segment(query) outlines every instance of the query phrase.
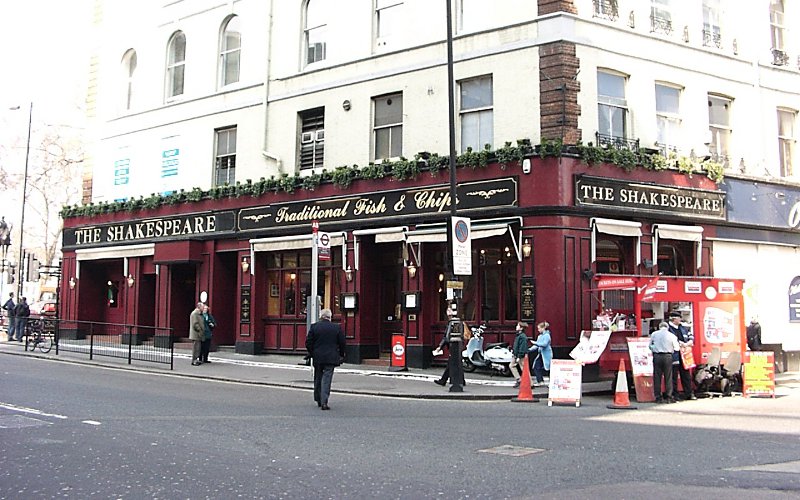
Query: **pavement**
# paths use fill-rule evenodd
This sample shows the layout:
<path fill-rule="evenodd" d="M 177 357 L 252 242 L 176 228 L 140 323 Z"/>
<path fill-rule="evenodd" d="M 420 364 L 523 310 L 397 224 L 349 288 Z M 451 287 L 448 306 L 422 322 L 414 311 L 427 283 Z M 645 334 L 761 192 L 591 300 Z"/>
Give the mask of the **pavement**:
<path fill-rule="evenodd" d="M 91 360 L 88 354 L 61 351 L 57 355 L 55 347 L 48 353 L 25 351 L 23 343 L 0 340 L 0 354 L 26 356 L 84 365 L 162 375 L 232 382 L 312 391 L 313 387 L 312 369 L 303 363 L 303 356 L 278 354 L 246 355 L 222 350 L 211 353 L 209 357 L 210 363 L 192 367 L 190 350 L 175 348 L 173 370 L 167 365 L 134 360 L 129 365 L 127 359 L 95 355 Z M 443 368 L 439 367 L 424 369 L 409 368 L 405 371 L 391 371 L 386 367 L 349 364 L 345 363 L 336 369 L 331 393 L 366 395 L 397 398 L 471 400 L 509 400 L 519 395 L 519 389 L 513 388 L 514 378 L 479 372 L 465 374 L 466 384 L 461 392 L 450 392 L 450 386 L 441 387 L 432 382 L 441 376 Z M 611 404 L 613 397 L 611 380 L 584 382 L 581 388 L 583 396 L 607 395 Z M 776 384 L 800 382 L 800 372 L 776 373 Z M 546 386 L 532 387 L 534 397 L 546 402 L 548 390 Z"/>

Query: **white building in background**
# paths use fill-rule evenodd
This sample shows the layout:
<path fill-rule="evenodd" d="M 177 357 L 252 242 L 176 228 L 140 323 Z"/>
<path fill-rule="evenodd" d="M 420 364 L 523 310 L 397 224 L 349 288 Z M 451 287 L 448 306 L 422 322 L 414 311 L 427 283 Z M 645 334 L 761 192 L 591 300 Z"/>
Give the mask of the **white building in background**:
<path fill-rule="evenodd" d="M 729 193 L 730 229 L 706 237 L 713 241 L 714 275 L 745 277 L 749 285 L 748 316 L 758 315 L 764 328 L 764 341 L 800 351 L 800 323 L 790 320 L 791 283 L 800 273 L 800 169 L 797 158 L 800 100 L 800 36 L 800 4 L 785 0 L 722 1 L 709 0 L 452 0 L 458 150 L 496 148 L 520 139 L 609 144 L 622 149 L 647 148 L 687 157 L 708 157 L 724 165 L 726 180 L 720 187 Z M 366 165 L 387 158 L 412 158 L 419 152 L 447 154 L 446 2 L 427 0 L 242 0 L 216 3 L 210 0 L 98 2 L 100 45 L 96 66 L 97 139 L 92 184 L 92 202 L 111 201 L 179 190 L 204 189 L 264 177 L 329 172 L 343 165 Z"/>

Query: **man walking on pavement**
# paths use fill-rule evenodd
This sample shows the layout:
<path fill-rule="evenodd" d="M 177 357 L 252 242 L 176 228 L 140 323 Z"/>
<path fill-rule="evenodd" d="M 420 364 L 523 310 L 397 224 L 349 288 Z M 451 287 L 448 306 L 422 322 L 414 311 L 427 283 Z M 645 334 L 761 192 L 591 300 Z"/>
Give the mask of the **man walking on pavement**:
<path fill-rule="evenodd" d="M 310 327 L 306 340 L 306 349 L 313 360 L 314 368 L 314 399 L 322 410 L 330 410 L 328 404 L 334 368 L 343 362 L 346 344 L 344 333 L 339 325 L 331 322 L 332 313 L 331 309 L 322 309 L 320 313 L 320 320 Z"/>
<path fill-rule="evenodd" d="M 27 297 L 21 297 L 19 302 L 15 308 L 15 336 L 17 341 L 22 342 L 22 338 L 26 333 L 26 327 L 30 314 L 30 309 L 27 303 Z"/>
<path fill-rule="evenodd" d="M 204 303 L 198 302 L 195 308 L 190 315 L 189 336 L 193 343 L 192 350 L 192 365 L 195 366 L 202 364 L 201 359 L 201 353 L 202 343 L 205 338 L 205 324 L 203 316 Z"/>
<path fill-rule="evenodd" d="M 7 339 L 9 342 L 14 340 L 15 324 L 15 309 L 16 305 L 13 300 L 14 292 L 10 292 L 8 300 L 4 303 L 3 308 L 6 312 L 7 320 Z"/>

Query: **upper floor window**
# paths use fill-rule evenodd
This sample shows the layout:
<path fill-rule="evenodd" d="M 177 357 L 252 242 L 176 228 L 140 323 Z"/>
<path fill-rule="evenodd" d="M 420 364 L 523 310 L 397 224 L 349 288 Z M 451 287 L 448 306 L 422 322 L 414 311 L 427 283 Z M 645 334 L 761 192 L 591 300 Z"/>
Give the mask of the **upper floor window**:
<path fill-rule="evenodd" d="M 672 24 L 671 5 L 670 7 L 671 0 L 651 0 L 651 14 L 650 18 L 651 22 L 651 32 L 657 32 L 666 34 L 670 34 L 673 28 Z"/>
<path fill-rule="evenodd" d="M 324 150 L 325 134 L 324 129 L 325 113 L 324 108 L 316 108 L 299 113 L 300 121 L 299 154 L 299 165 L 301 170 L 305 169 L 322 168 L 324 160 Z"/>
<path fill-rule="evenodd" d="M 221 186 L 227 184 L 232 186 L 235 182 L 236 152 L 237 132 L 237 127 L 221 129 L 216 131 L 215 175 L 215 186 Z"/>
<path fill-rule="evenodd" d="M 186 43 L 185 35 L 179 31 L 174 34 L 170 40 L 168 46 L 167 62 L 166 89 L 166 97 L 170 98 L 182 95 L 184 91 L 185 65 Z"/>
<path fill-rule="evenodd" d="M 621 75 L 598 70 L 597 77 L 598 101 L 598 128 L 599 138 L 598 143 L 602 144 L 623 141 L 628 137 L 628 111 L 625 90 L 626 78 Z"/>
<path fill-rule="evenodd" d="M 618 4 L 617 0 L 593 0 L 593 17 L 597 17 L 615 21 L 618 19 L 619 15 Z"/>
<path fill-rule="evenodd" d="M 722 13 L 720 0 L 703 0 L 703 46 L 714 46 L 718 48 L 722 48 L 721 29 L 721 19 Z"/>
<path fill-rule="evenodd" d="M 732 133 L 730 111 L 732 100 L 724 97 L 708 95 L 709 119 L 709 125 L 711 140 L 708 148 L 713 160 L 722 163 L 727 166 L 729 161 L 731 137 Z"/>
<path fill-rule="evenodd" d="M 221 32 L 220 42 L 219 65 L 219 83 L 221 87 L 238 82 L 240 78 L 241 39 L 240 20 L 239 16 L 233 16 L 226 21 Z"/>
<path fill-rule="evenodd" d="M 470 148 L 475 151 L 482 150 L 486 144 L 493 145 L 493 83 L 492 76 L 486 76 L 460 82 L 460 109 L 461 131 L 461 147 L 463 152 Z"/>
<path fill-rule="evenodd" d="M 134 88 L 134 76 L 137 66 L 137 54 L 135 50 L 130 49 L 123 55 L 122 62 L 122 69 L 125 86 L 124 85 L 125 90 L 123 106 L 126 111 L 132 109 Z"/>
<path fill-rule="evenodd" d="M 376 38 L 378 46 L 382 46 L 386 44 L 391 37 L 399 32 L 402 28 L 402 22 L 401 18 L 403 6 L 403 1 L 399 0 L 376 0 L 375 14 L 376 32 Z"/>
<path fill-rule="evenodd" d="M 678 146 L 681 142 L 680 137 L 681 124 L 680 111 L 680 89 L 676 87 L 663 84 L 655 84 L 656 109 L 657 129 L 657 144 L 665 153 L 669 151 L 677 151 Z"/>
<path fill-rule="evenodd" d="M 792 177 L 795 173 L 793 167 L 793 159 L 795 147 L 797 140 L 795 133 L 795 126 L 797 119 L 798 113 L 790 110 L 782 110 L 778 109 L 778 130 L 780 171 L 782 177 Z"/>
<path fill-rule="evenodd" d="M 374 127 L 373 131 L 374 145 L 374 159 L 396 158 L 402 156 L 403 122 L 403 98 L 401 93 L 386 96 L 373 98 L 374 114 Z"/>
<path fill-rule="evenodd" d="M 307 0 L 305 7 L 305 23 L 304 34 L 305 56 L 305 64 L 307 65 L 326 59 L 326 53 L 327 7 L 328 4 L 326 0 Z"/>
<path fill-rule="evenodd" d="M 773 60 L 773 64 L 780 66 L 785 66 L 789 64 L 789 57 L 785 50 L 784 37 L 785 37 L 784 14 L 784 4 L 783 0 L 772 0 L 770 6 L 770 23 L 772 50 Z"/>
<path fill-rule="evenodd" d="M 473 32 L 488 27 L 487 21 L 491 19 L 493 12 L 496 8 L 493 3 L 485 0 L 458 0 L 457 5 L 457 32 Z"/>

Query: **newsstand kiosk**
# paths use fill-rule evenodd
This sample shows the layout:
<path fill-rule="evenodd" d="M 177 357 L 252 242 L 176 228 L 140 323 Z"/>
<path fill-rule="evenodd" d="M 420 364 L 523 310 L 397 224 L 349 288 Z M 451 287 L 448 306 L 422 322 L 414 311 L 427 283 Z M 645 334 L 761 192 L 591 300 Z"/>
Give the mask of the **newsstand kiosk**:
<path fill-rule="evenodd" d="M 746 349 L 746 336 L 743 299 L 742 295 L 744 280 L 706 277 L 682 277 L 626 275 L 596 275 L 591 291 L 598 306 L 598 313 L 592 324 L 592 330 L 605 329 L 612 330 L 608 343 L 599 360 L 601 378 L 614 377 L 622 358 L 630 370 L 626 338 L 647 336 L 658 327 L 659 321 L 665 321 L 670 312 L 680 311 L 683 323 L 690 329 L 694 337 L 693 355 L 697 363 L 705 363 L 713 347 L 720 347 L 723 365 L 731 352 L 739 351 L 743 355 Z"/>

